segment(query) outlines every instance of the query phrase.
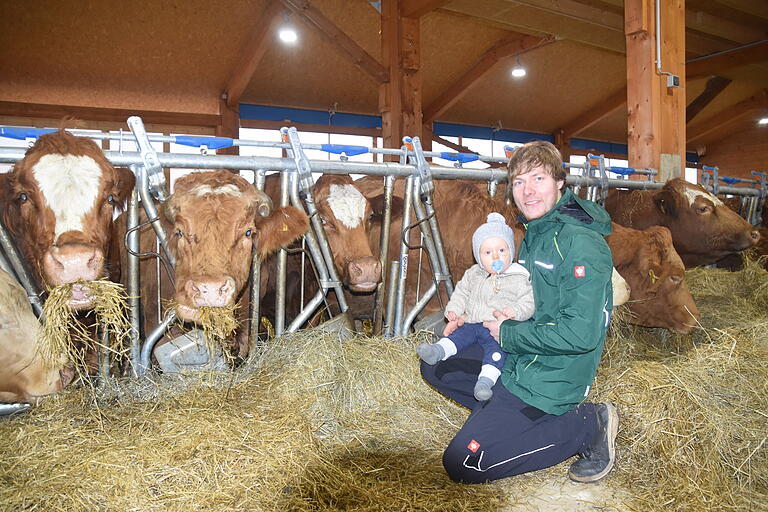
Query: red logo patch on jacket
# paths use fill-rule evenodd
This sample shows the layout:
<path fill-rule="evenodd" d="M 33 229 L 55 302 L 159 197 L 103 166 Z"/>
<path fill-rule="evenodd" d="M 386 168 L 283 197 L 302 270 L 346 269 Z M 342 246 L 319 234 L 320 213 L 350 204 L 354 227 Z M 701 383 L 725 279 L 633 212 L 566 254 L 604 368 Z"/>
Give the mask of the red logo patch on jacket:
<path fill-rule="evenodd" d="M 574 276 L 577 277 L 585 277 L 586 273 L 585 271 L 585 267 L 582 265 L 578 265 L 574 267 Z"/>
<path fill-rule="evenodd" d="M 474 453 L 480 448 L 480 444 L 477 441 L 473 440 L 468 444 L 467 448 Z"/>

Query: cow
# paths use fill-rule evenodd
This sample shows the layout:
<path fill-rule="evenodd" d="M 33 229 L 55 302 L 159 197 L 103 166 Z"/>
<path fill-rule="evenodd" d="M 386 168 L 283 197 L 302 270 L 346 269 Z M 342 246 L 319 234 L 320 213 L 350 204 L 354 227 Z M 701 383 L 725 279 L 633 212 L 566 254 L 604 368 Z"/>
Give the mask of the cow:
<path fill-rule="evenodd" d="M 663 327 L 681 334 L 688 334 L 698 326 L 699 312 L 685 280 L 685 268 L 681 259 L 674 248 L 671 234 L 668 228 L 661 226 L 653 226 L 640 230 L 625 227 L 613 222 L 611 234 L 605 238 L 610 248 L 615 269 L 624 277 L 630 288 L 630 295 L 626 306 L 630 313 L 629 323 L 651 327 Z"/>
<path fill-rule="evenodd" d="M 119 280 L 119 268 L 108 268 L 113 229 L 113 217 L 132 191 L 135 181 L 134 174 L 127 169 L 113 167 L 93 140 L 72 135 L 63 130 L 41 136 L 9 173 L 0 176 L 2 218 L 17 246 L 30 266 L 38 285 L 49 288 L 81 280 L 86 282 L 105 277 Z M 84 286 L 75 284 L 69 304 L 74 311 L 93 308 L 94 298 Z"/>
<path fill-rule="evenodd" d="M 623 252 L 618 250 L 614 256 L 615 271 L 613 276 L 615 307 L 629 297 L 630 323 L 662 327 L 678 332 L 690 332 L 699 314 L 684 280 L 683 268 L 671 242 L 667 228 L 652 228 L 648 233 L 636 231 L 637 239 L 650 243 L 653 238 L 655 249 L 646 248 L 638 252 L 643 255 L 635 260 L 617 259 Z M 524 228 L 518 218 L 519 212 L 513 203 L 505 198 L 505 186 L 501 183 L 495 196 L 491 198 L 485 189 L 486 183 L 457 180 L 436 180 L 433 201 L 445 248 L 445 254 L 454 282 L 474 263 L 470 240 L 472 232 L 485 221 L 487 214 L 492 211 L 500 211 L 515 232 L 515 244 L 519 247 Z M 381 193 L 382 184 L 380 179 L 371 177 L 356 181 L 359 187 L 367 196 Z M 390 239 L 390 260 L 398 253 L 400 232 L 393 222 L 393 233 Z M 423 315 L 439 311 L 442 307 L 439 302 L 433 299 L 424 310 Z M 412 304 L 416 295 L 410 283 L 406 296 L 407 303 Z M 608 238 L 609 247 L 618 244 L 623 240 L 621 236 L 614 236 L 613 242 Z M 422 283 L 431 278 L 427 270 L 422 269 Z M 650 273 L 662 279 L 649 285 Z M 415 273 L 409 265 L 409 283 L 413 282 Z M 685 308 L 692 312 L 689 316 L 681 315 Z M 624 234 L 626 229 L 613 223 L 615 227 Z M 395 189 L 395 194 L 402 195 L 402 186 Z M 632 247 L 637 247 L 631 240 L 623 242 Z"/>
<path fill-rule="evenodd" d="M 160 294 L 162 298 L 174 300 L 176 316 L 184 322 L 197 323 L 200 319 L 201 307 L 222 307 L 238 303 L 240 315 L 247 314 L 249 294 L 245 292 L 249 280 L 253 249 L 262 260 L 270 253 L 302 236 L 308 228 L 308 218 L 304 212 L 292 206 L 275 208 L 270 198 L 239 175 L 227 170 L 216 170 L 189 174 L 177 179 L 173 193 L 159 209 L 160 219 L 168 238 L 169 251 L 175 256 L 174 281 L 172 285 L 163 271 Z M 144 301 L 145 333 L 159 321 L 156 309 L 148 306 L 148 300 L 157 293 L 155 267 L 149 264 L 146 269 L 142 269 L 141 292 Z M 247 331 L 241 328 L 236 333 L 237 356 L 244 357 L 248 354 Z M 142 251 L 146 252 L 155 243 L 152 230 L 146 227 L 140 230 Z M 121 215 L 120 223 L 124 223 L 126 215 Z M 240 326 L 245 322 L 241 315 Z"/>
<path fill-rule="evenodd" d="M 74 373 L 63 371 L 64 365 L 57 365 L 52 362 L 46 364 L 37 353 L 37 343 L 40 327 L 39 322 L 33 313 L 24 289 L 4 271 L 0 270 L 0 402 L 24 402 L 37 403 L 41 397 L 57 392 L 69 383 Z"/>
<path fill-rule="evenodd" d="M 727 256 L 750 248 L 757 244 L 760 238 L 759 231 L 722 203 L 722 201 L 699 185 L 689 183 L 679 178 L 670 180 L 659 190 L 636 191 L 612 190 L 604 203 L 613 221 L 626 227 L 641 229 L 656 225 L 665 226 L 670 230 L 675 248 L 686 267 L 690 267 L 711 264 Z"/>
<path fill-rule="evenodd" d="M 754 227 L 760 232 L 760 237 L 758 242 L 755 246 L 751 256 L 759 258 L 764 268 L 768 271 L 768 258 L 760 258 L 768 254 L 768 211 L 766 207 L 764 199 L 762 209 L 763 213 L 761 222 Z M 743 261 L 740 254 L 733 254 L 719 260 L 716 264 L 717 268 L 725 268 L 729 270 L 736 271 L 743 268 Z M 723 203 L 738 214 L 741 210 L 741 197 L 737 196 L 723 199 Z"/>
<path fill-rule="evenodd" d="M 327 239 L 335 270 L 344 290 L 346 301 L 356 301 L 358 296 L 366 297 L 374 292 L 381 280 L 381 266 L 377 255 L 373 252 L 369 239 L 373 216 L 371 202 L 359 191 L 351 178 L 346 175 L 326 175 L 319 177 L 313 185 L 312 194 L 317 212 Z M 286 317 L 289 321 L 301 311 L 301 291 L 305 297 L 311 297 L 319 290 L 317 281 L 308 276 L 314 275 L 311 269 L 304 269 L 304 286 L 302 290 L 302 259 L 296 254 L 288 254 L 286 280 Z M 279 175 L 274 174 L 267 177 L 264 190 L 275 201 L 278 196 L 279 184 Z M 333 315 L 339 311 L 335 293 L 328 295 L 328 307 Z M 261 310 L 268 317 L 274 316 L 274 304 L 267 299 Z M 266 265 L 271 275 L 276 275 L 276 258 L 271 257 Z M 272 297 L 276 283 L 270 278 L 266 295 Z"/>

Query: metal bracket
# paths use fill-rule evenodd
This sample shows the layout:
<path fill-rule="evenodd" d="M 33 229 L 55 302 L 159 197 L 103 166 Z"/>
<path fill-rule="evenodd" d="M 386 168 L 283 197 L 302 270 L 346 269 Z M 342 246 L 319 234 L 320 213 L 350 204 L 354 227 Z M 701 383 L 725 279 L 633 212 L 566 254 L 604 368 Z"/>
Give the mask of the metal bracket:
<path fill-rule="evenodd" d="M 420 186 L 420 191 L 422 196 L 426 195 L 430 197 L 434 189 L 434 185 L 429 164 L 426 160 L 422 146 L 419 137 L 405 137 L 403 140 L 407 147 L 413 151 L 413 154 L 410 158 L 416 167 L 421 179 Z"/>
<path fill-rule="evenodd" d="M 297 167 L 299 189 L 303 191 L 311 190 L 314 184 L 312 177 L 310 163 L 304 152 L 298 137 L 297 129 L 294 127 L 287 128 L 283 126 L 280 130 L 282 141 L 290 143 L 294 161 Z"/>
<path fill-rule="evenodd" d="M 137 116 L 132 116 L 128 118 L 127 122 L 136 140 L 145 170 L 148 181 L 148 188 L 151 195 L 158 201 L 163 202 L 167 199 L 168 195 L 165 177 L 163 170 L 156 152 L 149 139 L 142 120 Z"/>

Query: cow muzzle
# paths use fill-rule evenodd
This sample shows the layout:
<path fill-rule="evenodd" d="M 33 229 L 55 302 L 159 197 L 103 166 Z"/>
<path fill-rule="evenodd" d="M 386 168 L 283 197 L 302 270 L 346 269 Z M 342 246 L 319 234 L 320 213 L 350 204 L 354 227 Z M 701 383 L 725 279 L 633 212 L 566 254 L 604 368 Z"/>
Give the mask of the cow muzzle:
<path fill-rule="evenodd" d="M 43 277 L 47 285 L 53 287 L 78 281 L 91 281 L 101 278 L 104 273 L 104 255 L 102 250 L 91 245 L 83 244 L 65 244 L 60 246 L 53 246 L 44 254 L 42 264 Z M 70 307 L 75 310 L 80 310 L 92 307 L 94 299 L 85 285 L 75 284 L 72 288 L 72 296 L 70 302 Z"/>
<path fill-rule="evenodd" d="M 177 314 L 182 320 L 189 321 L 196 321 L 200 314 L 197 308 L 206 307 L 221 307 L 229 305 L 233 301 L 236 285 L 234 279 L 228 276 L 219 278 L 207 277 L 187 280 L 181 293 L 177 295 L 177 301 L 179 305 L 177 308 Z"/>
<path fill-rule="evenodd" d="M 364 292 L 362 293 L 372 292 L 377 286 L 381 279 L 381 267 L 380 263 L 376 258 L 370 257 L 365 257 L 349 261 L 346 268 L 347 274 L 347 278 L 346 283 L 349 289 L 355 292 Z"/>

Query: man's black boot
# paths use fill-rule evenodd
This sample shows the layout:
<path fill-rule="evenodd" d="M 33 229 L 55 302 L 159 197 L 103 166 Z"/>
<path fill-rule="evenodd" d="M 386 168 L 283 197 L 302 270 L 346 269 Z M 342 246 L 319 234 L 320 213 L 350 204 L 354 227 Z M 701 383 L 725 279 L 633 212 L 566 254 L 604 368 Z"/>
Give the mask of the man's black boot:
<path fill-rule="evenodd" d="M 595 404 L 595 409 L 597 416 L 598 431 L 595 440 L 584 452 L 579 460 L 575 461 L 570 467 L 569 472 L 570 479 L 579 482 L 595 482 L 606 476 L 614 466 L 616 456 L 615 441 L 618 432 L 619 418 L 616 407 L 610 402 Z"/>

